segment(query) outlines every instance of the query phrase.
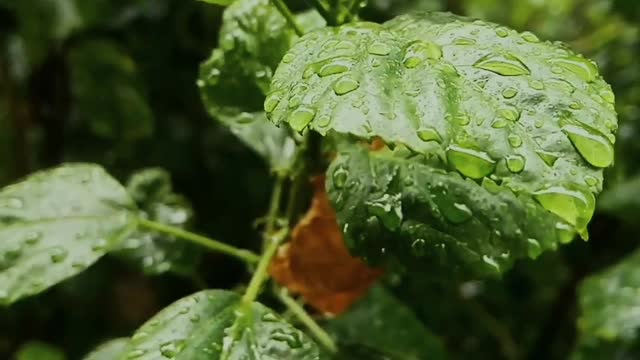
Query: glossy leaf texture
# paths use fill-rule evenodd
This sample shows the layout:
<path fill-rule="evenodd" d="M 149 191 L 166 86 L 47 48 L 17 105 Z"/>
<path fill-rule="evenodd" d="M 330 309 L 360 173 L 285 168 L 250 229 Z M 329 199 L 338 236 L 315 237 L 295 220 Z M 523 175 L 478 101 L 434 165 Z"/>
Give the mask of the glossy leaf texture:
<path fill-rule="evenodd" d="M 147 137 L 152 134 L 154 125 L 154 117 L 138 75 L 135 62 L 113 42 L 102 40 L 95 40 L 79 44 L 70 51 L 69 58 L 71 70 L 71 91 L 73 108 L 71 110 L 72 119 L 81 126 L 87 126 L 93 134 L 107 139 L 134 140 Z"/>
<path fill-rule="evenodd" d="M 602 168 L 612 165 L 614 135 L 617 125 L 613 93 L 599 75 L 595 64 L 559 44 L 542 42 L 531 33 L 519 33 L 498 25 L 442 13 L 420 13 L 398 17 L 382 25 L 364 22 L 319 30 L 306 35 L 286 54 L 273 79 L 271 91 L 265 102 L 265 109 L 276 124 L 287 123 L 298 132 L 308 128 L 325 135 L 331 132 L 366 140 L 380 138 L 391 147 L 401 146 L 423 157 L 428 169 L 447 171 L 443 181 L 456 181 L 455 172 L 468 179 L 467 197 L 447 200 L 476 211 L 472 217 L 480 218 L 490 235 L 481 245 L 526 249 L 534 241 L 547 248 L 561 238 L 570 240 L 575 232 L 588 239 L 586 228 L 595 208 L 595 196 L 602 188 Z M 482 181 L 495 183 L 500 190 L 508 190 L 516 201 L 512 204 L 523 213 L 535 213 L 543 218 L 533 220 L 517 232 L 510 224 L 496 223 L 494 214 L 480 209 L 488 204 L 476 204 Z M 389 203 L 396 202 L 402 212 L 410 204 L 392 199 L 406 190 L 398 184 L 392 192 L 382 193 L 381 189 L 361 190 L 369 197 L 386 195 Z M 411 240 L 438 241 L 461 231 L 455 219 L 445 230 L 432 233 L 428 240 L 412 236 Z M 378 218 L 387 231 L 396 232 L 409 225 L 400 218 L 394 223 Z M 422 215 L 411 225 L 430 228 Z M 357 177 L 367 177 L 343 163 L 346 171 Z M 334 199 L 352 196 L 345 190 L 332 195 Z M 433 217 L 445 210 L 433 208 L 425 215 Z M 367 226 L 353 223 L 339 215 L 342 225 Z M 549 229 L 523 230 L 541 225 L 551 225 Z M 479 252 L 481 258 L 486 255 L 489 263 L 494 254 Z M 381 211 L 384 207 L 357 221 L 363 221 Z M 559 232 L 538 239 L 540 233 Z M 462 248 L 469 239 L 460 239 Z"/>
<path fill-rule="evenodd" d="M 39 341 L 32 341 L 24 344 L 16 353 L 14 357 L 15 360 L 65 360 L 66 357 L 63 351 L 56 347 Z"/>
<path fill-rule="evenodd" d="M 247 303 L 243 302 L 240 295 L 229 291 L 219 290 L 205 290 L 183 298 L 163 310 L 142 326 L 132 337 L 120 359 L 158 359 L 167 358 L 179 360 L 197 360 L 201 359 L 216 360 L 246 359 L 257 360 L 276 360 L 289 359 L 294 360 L 319 359 L 318 347 L 305 335 L 283 320 L 271 310 L 256 302 Z"/>
<path fill-rule="evenodd" d="M 190 274 L 198 264 L 200 252 L 200 248 L 190 243 L 177 239 L 172 236 L 145 229 L 140 227 L 124 241 L 115 254 L 138 265 L 145 273 L 152 275 L 161 274 L 168 271 L 181 274 Z M 172 226 L 184 228 L 188 226 L 193 216 L 193 211 L 187 199 L 173 192 L 171 179 L 169 173 L 159 168 L 147 168 L 134 173 L 127 182 L 126 189 L 141 212 L 140 217 Z"/>
<path fill-rule="evenodd" d="M 136 225 L 135 219 L 129 211 L 135 206 L 124 188 L 98 165 L 84 164 L 69 164 L 60 167 L 35 173 L 18 183 L 4 188 L 0 191 L 0 266 L 0 304 L 6 305 L 39 292 L 82 271 L 109 251 L 117 247 Z"/>
<path fill-rule="evenodd" d="M 284 18 L 267 0 L 241 0 L 235 2 L 225 10 L 219 38 L 219 47 L 214 49 L 210 57 L 201 65 L 198 83 L 203 101 L 210 115 L 223 123 L 239 138 L 268 161 L 272 168 L 276 170 L 290 167 L 295 150 L 295 139 L 286 128 L 277 128 L 267 120 L 262 107 L 274 71 L 279 61 L 297 37 Z M 305 13 L 296 16 L 296 20 L 304 29 L 311 29 L 322 26 L 323 22 L 317 13 Z"/>
<path fill-rule="evenodd" d="M 581 312 L 577 323 L 579 332 L 577 347 L 572 359 L 578 360 L 599 359 L 627 359 L 636 358 L 640 353 L 640 339 L 637 334 L 640 329 L 640 316 L 637 315 L 640 304 L 640 252 L 636 251 L 616 265 L 598 274 L 593 275 L 585 279 L 579 289 L 579 303 Z"/>
<path fill-rule="evenodd" d="M 397 360 L 445 359 L 446 355 L 442 344 L 439 339 L 418 320 L 412 311 L 381 286 L 371 288 L 368 295 L 353 306 L 349 311 L 337 318 L 330 320 L 325 326 L 338 342 L 343 347 L 352 354 L 352 359 L 370 359 L 378 357 L 382 359 Z M 353 351 L 357 351 L 362 355 L 355 355 Z"/>
<path fill-rule="evenodd" d="M 124 350 L 129 340 L 128 338 L 117 338 L 105 342 L 99 345 L 99 346 L 84 357 L 83 360 L 116 360 L 120 357 Z"/>

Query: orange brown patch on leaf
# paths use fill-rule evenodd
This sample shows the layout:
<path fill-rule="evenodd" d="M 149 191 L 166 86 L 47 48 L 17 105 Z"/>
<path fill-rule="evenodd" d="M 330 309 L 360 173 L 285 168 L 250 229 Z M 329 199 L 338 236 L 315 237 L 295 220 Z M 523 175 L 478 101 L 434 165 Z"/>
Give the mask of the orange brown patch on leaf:
<path fill-rule="evenodd" d="M 381 270 L 368 267 L 363 261 L 350 255 L 344 243 L 343 236 L 338 224 L 334 210 L 330 206 L 324 186 L 324 177 L 314 178 L 315 192 L 310 209 L 293 229 L 290 243 L 282 246 L 269 268 L 270 274 L 279 284 L 304 297 L 308 304 L 320 311 L 337 315 L 347 310 L 349 306 L 364 295 L 382 273 Z"/>

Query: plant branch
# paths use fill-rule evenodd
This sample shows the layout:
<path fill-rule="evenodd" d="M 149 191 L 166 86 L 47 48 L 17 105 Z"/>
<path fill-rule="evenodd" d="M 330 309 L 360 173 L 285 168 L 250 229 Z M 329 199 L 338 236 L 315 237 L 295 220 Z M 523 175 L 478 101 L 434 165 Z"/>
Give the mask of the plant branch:
<path fill-rule="evenodd" d="M 287 290 L 283 288 L 277 294 L 280 300 L 287 306 L 288 310 L 298 318 L 298 320 L 306 326 L 319 343 L 332 353 L 337 353 L 337 347 L 329 334 L 320 327 L 317 323 L 295 299 L 290 296 Z"/>
<path fill-rule="evenodd" d="M 284 184 L 285 176 L 278 174 L 273 188 L 266 220 L 265 235 L 270 235 L 274 232 L 276 225 L 278 214 L 280 207 L 282 195 L 282 191 Z"/>
<path fill-rule="evenodd" d="M 251 264 L 258 262 L 260 258 L 258 255 L 249 250 L 237 248 L 210 238 L 187 231 L 178 227 L 167 225 L 146 219 L 138 218 L 138 224 L 140 225 L 154 231 L 171 235 L 177 238 L 183 239 L 202 246 L 214 251 L 226 254 L 237 258 Z"/>
<path fill-rule="evenodd" d="M 311 4 L 325 20 L 329 26 L 336 26 L 338 25 L 336 19 L 324 5 L 321 0 L 311 0 Z"/>
<path fill-rule="evenodd" d="M 286 20 L 290 27 L 295 31 L 298 36 L 303 36 L 304 32 L 300 26 L 297 23 L 293 14 L 284 2 L 283 0 L 271 0 L 272 3 Z"/>
<path fill-rule="evenodd" d="M 262 255 L 255 271 L 251 279 L 247 289 L 243 297 L 243 301 L 248 302 L 254 301 L 257 297 L 261 289 L 263 284 L 268 279 L 268 267 L 279 246 L 287 237 L 289 232 L 288 228 L 284 228 L 271 236 L 268 237 L 269 241 L 268 245 Z"/>

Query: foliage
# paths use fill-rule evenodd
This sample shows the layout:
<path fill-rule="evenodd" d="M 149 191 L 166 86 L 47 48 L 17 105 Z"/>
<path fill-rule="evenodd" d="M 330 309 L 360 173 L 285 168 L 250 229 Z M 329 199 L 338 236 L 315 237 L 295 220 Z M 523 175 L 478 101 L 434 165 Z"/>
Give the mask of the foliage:
<path fill-rule="evenodd" d="M 546 1 L 496 0 L 314 0 L 304 3 L 275 0 L 97 0 L 0 1 L 0 205 L 0 358 L 17 359 L 394 359 L 630 359 L 639 357 L 637 220 L 639 181 L 640 70 L 634 63 L 640 53 L 638 5 L 629 0 Z"/>

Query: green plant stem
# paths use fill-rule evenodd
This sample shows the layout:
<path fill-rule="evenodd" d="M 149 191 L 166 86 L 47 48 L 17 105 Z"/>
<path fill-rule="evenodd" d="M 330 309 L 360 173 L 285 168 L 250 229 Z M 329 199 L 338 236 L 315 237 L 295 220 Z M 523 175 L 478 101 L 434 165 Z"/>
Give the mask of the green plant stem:
<path fill-rule="evenodd" d="M 260 258 L 257 254 L 245 249 L 241 249 L 209 238 L 204 236 L 187 231 L 180 228 L 141 218 L 138 219 L 138 224 L 151 230 L 171 235 L 177 238 L 183 239 L 202 246 L 214 251 L 226 254 L 237 258 L 251 264 L 258 262 Z"/>
<path fill-rule="evenodd" d="M 337 23 L 335 17 L 327 10 L 322 2 L 322 0 L 311 0 L 313 6 L 320 14 L 325 20 L 329 26 L 337 26 Z"/>
<path fill-rule="evenodd" d="M 488 312 L 486 310 L 481 304 L 474 300 L 467 300 L 466 302 L 471 314 L 477 318 L 480 322 L 484 324 L 489 332 L 493 335 L 500 345 L 503 355 L 505 359 L 514 360 L 519 358 L 518 349 L 517 345 L 506 328 Z"/>
<path fill-rule="evenodd" d="M 286 177 L 280 173 L 277 177 L 273 187 L 269 208 L 267 215 L 266 222 L 265 233 L 268 235 L 272 234 L 275 230 L 278 213 L 280 209 L 280 205 L 282 196 L 282 191 L 284 183 Z"/>
<path fill-rule="evenodd" d="M 332 353 L 337 353 L 337 347 L 330 335 L 321 328 L 317 323 L 294 298 L 291 297 L 286 289 L 281 289 L 278 293 L 279 299 L 287 306 L 288 310 L 296 316 L 300 322 L 306 326 L 319 343 Z"/>
<path fill-rule="evenodd" d="M 257 297 L 264 283 L 268 277 L 268 267 L 279 246 L 289 233 L 288 228 L 283 228 L 278 232 L 269 237 L 268 236 L 269 242 L 261 257 L 256 269 L 251 279 L 247 289 L 243 297 L 243 301 L 248 302 L 254 301 Z"/>
<path fill-rule="evenodd" d="M 272 3 L 286 20 L 290 27 L 295 31 L 298 36 L 303 36 L 304 32 L 300 26 L 297 23 L 294 16 L 283 0 L 271 0 Z"/>

